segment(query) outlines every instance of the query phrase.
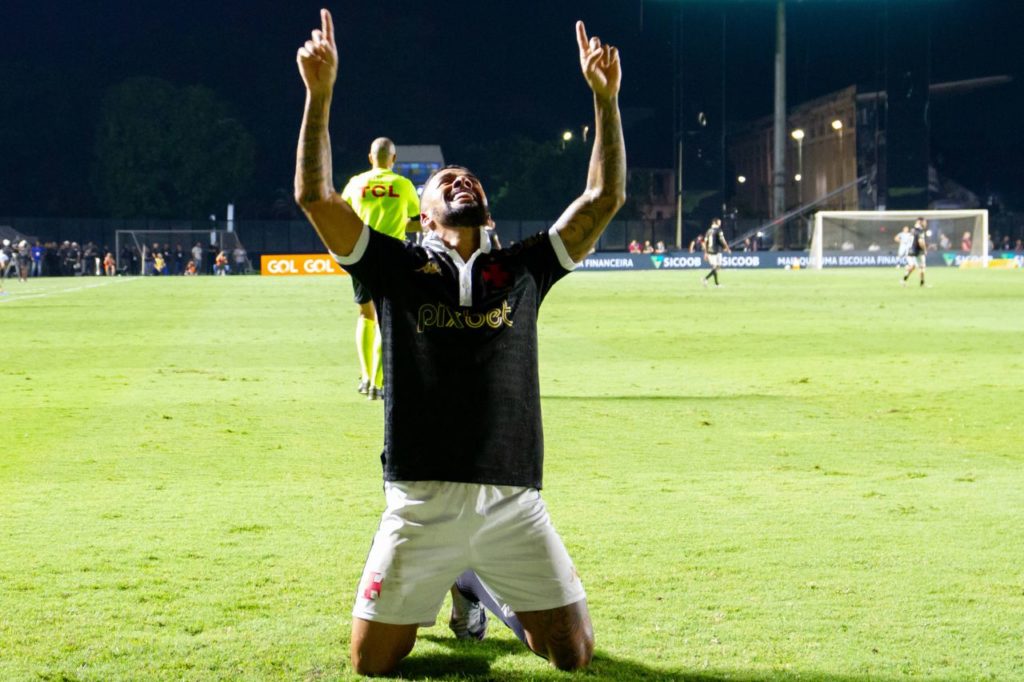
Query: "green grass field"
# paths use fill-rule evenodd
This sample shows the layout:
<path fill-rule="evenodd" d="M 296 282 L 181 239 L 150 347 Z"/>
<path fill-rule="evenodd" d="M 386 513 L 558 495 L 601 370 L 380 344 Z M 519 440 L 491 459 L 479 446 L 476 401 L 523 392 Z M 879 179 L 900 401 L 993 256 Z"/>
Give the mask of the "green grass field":
<path fill-rule="evenodd" d="M 724 272 L 722 290 L 701 290 L 696 272 L 577 273 L 555 287 L 541 314 L 541 373 L 547 442 L 545 498 L 585 581 L 597 637 L 597 656 L 586 680 L 1021 680 L 1024 670 L 1024 272 L 930 270 L 930 289 L 899 288 L 895 269 L 814 271 Z M 347 659 L 349 609 L 383 500 L 380 479 L 381 406 L 356 394 L 351 288 L 340 278 L 64 279 L 10 282 L 0 302 L 2 452 L 0 456 L 0 680 L 329 680 L 353 678 Z M 399 671 L 412 680 L 570 680 L 531 655 L 499 624 L 483 644 L 458 644 L 446 630 L 447 605 Z"/>

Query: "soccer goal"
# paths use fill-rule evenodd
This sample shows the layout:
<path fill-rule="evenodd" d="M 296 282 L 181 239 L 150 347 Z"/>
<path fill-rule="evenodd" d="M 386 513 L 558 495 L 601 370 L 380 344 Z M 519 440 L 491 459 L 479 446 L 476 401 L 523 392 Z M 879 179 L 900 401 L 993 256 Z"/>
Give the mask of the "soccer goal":
<path fill-rule="evenodd" d="M 839 254 L 853 252 L 877 254 L 895 254 L 897 250 L 896 237 L 906 225 L 912 229 L 918 217 L 927 220 L 926 238 L 930 249 L 941 251 L 960 251 L 970 261 L 983 265 L 988 262 L 989 248 L 988 211 L 981 209 L 957 210 L 889 211 L 822 211 L 815 214 L 811 238 L 809 260 L 810 267 L 821 269 Z"/>
<path fill-rule="evenodd" d="M 117 230 L 115 236 L 115 254 L 118 272 L 135 275 L 144 274 L 146 252 L 155 249 L 162 252 L 167 249 L 173 254 L 180 244 L 184 252 L 186 262 L 192 259 L 192 248 L 198 243 L 203 250 L 201 270 L 209 273 L 211 266 L 212 254 L 223 251 L 227 257 L 229 265 L 233 270 L 240 266 L 246 272 L 251 271 L 251 265 L 246 252 L 236 232 L 221 229 L 209 230 L 196 230 L 182 229 L 160 230 L 145 229 L 141 230 Z M 238 250 L 243 261 L 236 267 L 236 254 Z M 130 250 L 132 256 L 130 260 L 125 257 Z"/>

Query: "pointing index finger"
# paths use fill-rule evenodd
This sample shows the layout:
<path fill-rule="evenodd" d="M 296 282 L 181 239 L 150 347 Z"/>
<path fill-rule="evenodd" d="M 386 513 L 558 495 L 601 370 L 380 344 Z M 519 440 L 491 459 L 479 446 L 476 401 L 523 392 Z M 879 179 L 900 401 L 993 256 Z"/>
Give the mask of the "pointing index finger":
<path fill-rule="evenodd" d="M 583 21 L 579 20 L 576 23 L 576 33 L 578 45 L 581 51 L 587 51 L 589 41 L 588 39 Z"/>
<path fill-rule="evenodd" d="M 330 11 L 326 9 L 321 9 L 322 31 L 327 42 L 333 45 L 334 43 L 334 29 L 333 20 Z"/>

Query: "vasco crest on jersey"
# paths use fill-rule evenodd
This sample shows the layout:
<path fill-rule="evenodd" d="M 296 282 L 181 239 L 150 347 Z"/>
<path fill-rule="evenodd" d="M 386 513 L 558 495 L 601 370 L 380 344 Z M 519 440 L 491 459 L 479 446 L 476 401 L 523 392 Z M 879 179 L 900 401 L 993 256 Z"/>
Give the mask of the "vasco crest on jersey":
<path fill-rule="evenodd" d="M 506 270 L 502 264 L 498 262 L 492 262 L 484 265 L 482 269 L 481 275 L 484 282 L 491 290 L 498 290 L 508 288 L 512 281 L 512 274 Z"/>

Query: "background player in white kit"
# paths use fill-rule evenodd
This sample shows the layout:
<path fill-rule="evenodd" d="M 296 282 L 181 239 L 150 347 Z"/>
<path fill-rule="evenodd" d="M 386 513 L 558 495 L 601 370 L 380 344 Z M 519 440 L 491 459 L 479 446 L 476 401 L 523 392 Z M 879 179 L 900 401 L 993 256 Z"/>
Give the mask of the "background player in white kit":
<path fill-rule="evenodd" d="M 914 237 L 909 226 L 904 225 L 900 233 L 893 238 L 898 244 L 897 256 L 898 260 L 896 267 L 898 269 L 907 265 L 907 258 L 914 240 Z"/>

